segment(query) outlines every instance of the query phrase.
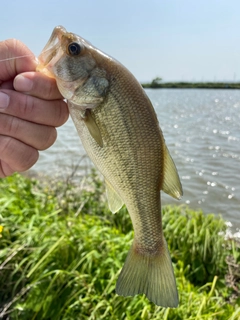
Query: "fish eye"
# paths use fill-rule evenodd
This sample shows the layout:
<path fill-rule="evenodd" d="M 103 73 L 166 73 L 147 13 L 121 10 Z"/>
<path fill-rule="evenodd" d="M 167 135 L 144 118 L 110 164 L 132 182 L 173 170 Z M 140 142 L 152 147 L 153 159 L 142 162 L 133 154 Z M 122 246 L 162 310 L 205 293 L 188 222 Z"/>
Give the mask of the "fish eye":
<path fill-rule="evenodd" d="M 73 42 L 69 44 L 68 47 L 68 53 L 73 56 L 78 55 L 79 55 L 81 51 L 81 47 L 78 43 L 74 42 Z"/>

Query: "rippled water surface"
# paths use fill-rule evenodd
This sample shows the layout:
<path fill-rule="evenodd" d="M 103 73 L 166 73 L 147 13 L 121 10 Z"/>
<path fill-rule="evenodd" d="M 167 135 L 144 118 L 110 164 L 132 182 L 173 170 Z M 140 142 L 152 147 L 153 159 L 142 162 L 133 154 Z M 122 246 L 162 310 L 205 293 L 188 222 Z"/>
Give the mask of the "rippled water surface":
<path fill-rule="evenodd" d="M 239 210 L 240 200 L 240 90 L 219 90 L 169 89 L 151 90 L 146 90 L 154 106 L 168 147 L 179 171 L 184 191 L 184 195 L 181 201 L 176 201 L 162 193 L 163 203 L 187 203 L 192 209 L 200 208 L 205 212 L 221 213 L 225 219 L 231 221 L 235 227 L 240 227 L 240 214 Z M 41 153 L 40 160 L 33 169 L 38 172 L 43 172 L 51 175 L 58 171 L 64 175 L 70 173 L 73 166 L 81 160 L 80 164 L 83 171 L 89 166 L 90 161 L 84 157 L 85 153 L 71 120 L 58 130 L 58 140 L 51 149 Z"/>

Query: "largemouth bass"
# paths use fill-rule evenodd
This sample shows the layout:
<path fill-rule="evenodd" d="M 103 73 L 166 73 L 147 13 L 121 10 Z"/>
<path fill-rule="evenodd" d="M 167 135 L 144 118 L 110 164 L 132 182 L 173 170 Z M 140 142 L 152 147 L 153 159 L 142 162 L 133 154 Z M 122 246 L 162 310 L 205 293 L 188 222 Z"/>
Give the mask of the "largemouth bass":
<path fill-rule="evenodd" d="M 121 64 L 92 45 L 81 37 L 67 31 L 61 25 L 54 29 L 49 40 L 39 57 L 38 70 L 56 79 L 57 85 L 62 95 L 67 99 L 70 113 L 87 154 L 103 175 L 106 183 L 106 192 L 110 210 L 115 214 L 125 203 L 131 218 L 134 230 L 134 240 L 117 282 L 116 290 L 117 294 L 125 296 L 132 296 L 136 294 L 144 294 L 157 305 L 165 307 L 178 307 L 178 294 L 171 260 L 166 242 L 164 238 L 162 227 L 160 189 L 178 199 L 182 196 L 182 188 L 176 168 L 167 148 L 153 106 L 142 87 L 130 72 Z"/>

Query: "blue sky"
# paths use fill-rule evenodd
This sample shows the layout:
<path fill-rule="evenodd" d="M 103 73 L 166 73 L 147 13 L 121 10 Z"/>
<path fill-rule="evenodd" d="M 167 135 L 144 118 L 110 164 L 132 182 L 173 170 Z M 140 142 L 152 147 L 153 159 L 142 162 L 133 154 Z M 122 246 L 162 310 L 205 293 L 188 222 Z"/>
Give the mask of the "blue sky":
<path fill-rule="evenodd" d="M 119 1 L 107 0 L 79 0 L 75 1 L 67 0 L 50 1 L 45 0 L 37 1 L 20 1 L 8 0 L 1 5 L 0 34 L 0 39 L 17 38 L 23 41 L 37 56 L 45 45 L 54 27 L 60 24 L 64 26 L 67 30 L 78 34 L 92 43 L 98 48 L 114 57 L 124 64 L 136 77 L 140 81 L 149 81 L 158 75 L 167 81 L 179 80 L 190 81 L 219 81 L 223 80 L 227 81 L 240 80 L 240 0 L 203 0 L 199 1 L 187 0 L 123 0 Z"/>

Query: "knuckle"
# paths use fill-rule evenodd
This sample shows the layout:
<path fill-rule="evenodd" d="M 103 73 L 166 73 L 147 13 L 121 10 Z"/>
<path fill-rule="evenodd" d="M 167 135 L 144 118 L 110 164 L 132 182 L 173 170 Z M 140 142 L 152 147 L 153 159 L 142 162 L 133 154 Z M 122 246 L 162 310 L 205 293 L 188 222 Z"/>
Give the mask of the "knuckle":
<path fill-rule="evenodd" d="M 12 148 L 11 143 L 12 145 L 13 139 L 13 138 L 6 136 L 0 136 L 0 154 L 4 156 L 4 155 L 9 153 L 9 150 L 13 149 Z M 10 152 L 10 156 L 11 154 L 13 152 Z"/>
<path fill-rule="evenodd" d="M 27 119 L 32 113 L 34 109 L 34 101 L 35 101 L 33 97 L 29 95 L 22 95 L 22 98 L 20 102 L 21 104 L 21 113 L 23 117 L 23 118 Z"/>
<path fill-rule="evenodd" d="M 19 126 L 19 124 L 21 120 L 17 119 L 19 118 L 13 117 L 8 117 L 8 121 L 6 121 L 6 127 L 7 125 L 6 132 L 11 136 L 15 136 L 17 134 Z"/>
<path fill-rule="evenodd" d="M 55 87 L 51 81 L 47 82 L 46 81 L 44 91 L 45 95 L 45 99 L 47 99 L 51 100 L 52 98 L 53 96 L 54 98 L 55 92 Z"/>
<path fill-rule="evenodd" d="M 57 96 L 60 96 L 56 85 L 56 81 L 52 78 L 50 78 L 45 75 L 36 73 L 34 79 L 34 88 L 33 90 L 35 95 L 40 98 L 47 100 L 52 100 L 56 99 Z"/>

